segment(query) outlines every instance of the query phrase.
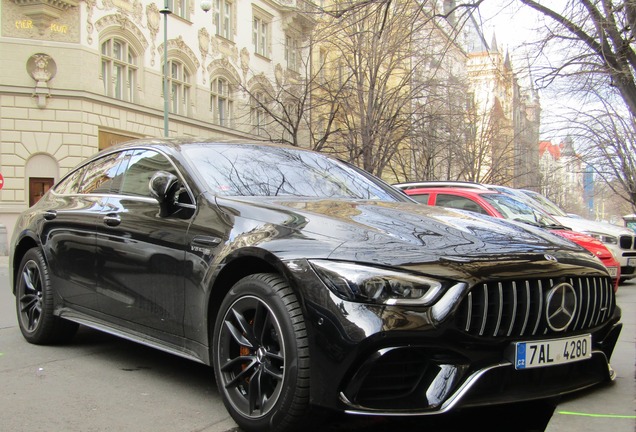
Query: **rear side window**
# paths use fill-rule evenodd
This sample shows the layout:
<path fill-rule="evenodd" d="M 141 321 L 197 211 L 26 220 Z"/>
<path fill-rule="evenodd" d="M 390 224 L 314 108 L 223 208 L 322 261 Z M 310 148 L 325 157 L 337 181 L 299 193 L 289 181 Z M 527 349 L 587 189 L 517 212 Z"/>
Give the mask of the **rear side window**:
<path fill-rule="evenodd" d="M 84 169 L 82 168 L 74 171 L 65 178 L 58 183 L 54 188 L 55 192 L 61 194 L 78 194 L 81 188 L 81 181 L 83 177 Z"/>
<path fill-rule="evenodd" d="M 80 193 L 85 194 L 90 194 L 109 193 L 118 188 L 118 184 L 121 180 L 122 170 L 122 162 L 124 167 L 127 165 L 123 162 L 127 162 L 126 152 L 120 152 L 111 154 L 94 161 L 85 167 L 85 173 L 83 177 Z"/>

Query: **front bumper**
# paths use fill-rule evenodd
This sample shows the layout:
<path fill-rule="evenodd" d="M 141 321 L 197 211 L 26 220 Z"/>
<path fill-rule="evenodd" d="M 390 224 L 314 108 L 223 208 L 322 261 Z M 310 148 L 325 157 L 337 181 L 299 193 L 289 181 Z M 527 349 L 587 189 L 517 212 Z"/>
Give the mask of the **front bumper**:
<path fill-rule="evenodd" d="M 548 285 L 499 282 L 471 290 L 466 284 L 457 284 L 438 300 L 437 307 L 409 308 L 356 303 L 339 298 L 312 276 L 301 279 L 306 327 L 310 341 L 311 377 L 311 402 L 316 405 L 357 414 L 376 415 L 422 415 L 443 413 L 454 408 L 516 402 L 553 397 L 581 390 L 612 379 L 613 375 L 609 362 L 621 329 L 619 308 L 615 305 L 611 281 L 607 278 L 593 278 L 604 287 L 576 284 L 570 279 L 581 299 L 588 298 L 595 301 L 581 300 L 580 313 L 568 332 L 550 333 L 537 321 L 522 319 L 520 310 L 509 314 L 517 317 L 502 317 L 489 311 L 509 309 L 511 304 L 523 305 L 523 310 L 532 311 L 534 291 L 544 300 Z M 592 358 L 574 363 L 517 371 L 505 355 L 512 342 L 528 339 L 526 321 L 533 321 L 532 329 L 540 331 L 528 337 L 540 340 L 588 333 L 592 335 Z M 497 292 L 503 294 L 497 307 L 492 296 Z M 517 292 L 513 297 L 506 297 L 505 293 L 513 289 Z M 489 298 L 492 304 L 484 306 L 484 298 Z"/>
<path fill-rule="evenodd" d="M 347 413 L 367 415 L 422 415 L 443 413 L 458 407 L 469 407 L 517 402 L 554 397 L 582 390 L 600 383 L 613 380 L 614 374 L 609 364 L 609 359 L 621 330 L 622 324 L 616 324 L 594 351 L 591 359 L 568 364 L 533 369 L 515 370 L 513 364 L 507 361 L 476 366 L 468 363 L 455 362 L 453 358 L 430 354 L 430 350 L 420 347 L 404 347 L 380 350 L 363 363 L 338 396 Z"/>

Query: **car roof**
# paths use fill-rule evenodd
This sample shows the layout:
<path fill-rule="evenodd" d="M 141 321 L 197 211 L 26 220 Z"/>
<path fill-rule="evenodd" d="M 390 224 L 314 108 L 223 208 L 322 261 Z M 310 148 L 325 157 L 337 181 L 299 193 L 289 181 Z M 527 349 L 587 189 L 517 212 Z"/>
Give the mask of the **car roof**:
<path fill-rule="evenodd" d="M 479 183 L 464 181 L 420 181 L 418 182 L 412 182 L 396 183 L 391 186 L 393 186 L 403 190 L 425 188 L 430 188 L 435 187 L 440 188 L 445 187 L 462 188 L 466 188 L 484 190 L 489 188 Z"/>
<path fill-rule="evenodd" d="M 444 193 L 460 195 L 504 195 L 504 193 L 495 190 L 487 189 L 481 189 L 461 187 L 456 187 L 446 186 L 444 187 L 421 187 L 405 189 L 402 191 L 407 194 L 430 193 Z"/>

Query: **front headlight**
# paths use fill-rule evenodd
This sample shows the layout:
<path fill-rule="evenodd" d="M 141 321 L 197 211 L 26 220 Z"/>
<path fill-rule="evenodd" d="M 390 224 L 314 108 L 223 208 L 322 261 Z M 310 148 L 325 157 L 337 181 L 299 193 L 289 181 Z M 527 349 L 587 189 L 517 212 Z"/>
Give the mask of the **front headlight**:
<path fill-rule="evenodd" d="M 592 232 L 588 232 L 584 233 L 587 234 L 606 244 L 610 244 L 614 245 L 618 244 L 618 238 L 614 236 L 600 233 Z"/>
<path fill-rule="evenodd" d="M 443 287 L 441 282 L 418 274 L 391 270 L 351 263 L 322 260 L 311 260 L 310 263 L 315 272 L 330 290 L 340 297 L 346 300 L 390 305 L 419 305 L 423 306 L 431 304 L 439 297 Z"/>

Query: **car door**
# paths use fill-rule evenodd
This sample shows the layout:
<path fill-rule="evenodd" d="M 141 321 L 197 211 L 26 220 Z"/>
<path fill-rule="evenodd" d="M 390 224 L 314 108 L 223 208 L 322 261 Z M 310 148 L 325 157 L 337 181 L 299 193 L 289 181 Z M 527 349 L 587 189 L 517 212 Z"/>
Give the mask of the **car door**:
<path fill-rule="evenodd" d="M 161 216 L 159 202 L 151 196 L 149 185 L 150 178 L 158 171 L 166 171 L 178 176 L 177 172 L 166 156 L 154 150 L 131 150 L 127 156 L 128 162 L 122 172 L 118 191 L 110 196 L 103 209 L 97 235 L 97 246 L 100 259 L 98 269 L 98 289 L 100 293 L 100 309 L 115 320 L 122 320 L 144 328 L 157 330 L 156 336 L 165 339 L 183 335 L 184 293 L 184 270 L 186 238 L 190 218 L 181 215 Z"/>
<path fill-rule="evenodd" d="M 49 263 L 51 280 L 64 302 L 76 307 L 98 310 L 98 297 L 96 293 L 96 243 L 95 230 L 100 214 L 121 162 L 120 155 L 114 154 L 100 158 L 72 172 L 65 178 L 48 194 L 37 205 L 44 209 L 42 227 L 43 249 Z"/>

